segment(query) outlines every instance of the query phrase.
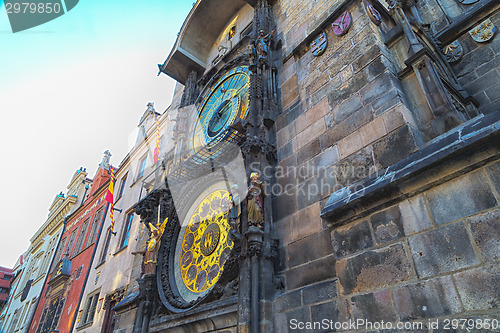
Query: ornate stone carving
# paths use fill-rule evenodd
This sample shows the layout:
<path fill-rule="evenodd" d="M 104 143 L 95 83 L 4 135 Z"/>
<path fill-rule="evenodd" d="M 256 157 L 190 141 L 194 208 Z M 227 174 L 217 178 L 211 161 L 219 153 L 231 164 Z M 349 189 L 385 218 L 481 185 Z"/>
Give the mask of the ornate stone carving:
<path fill-rule="evenodd" d="M 109 305 L 113 302 L 118 303 L 123 299 L 127 290 L 127 287 L 123 287 L 121 288 L 115 289 L 115 290 L 107 295 L 106 294 L 104 305 L 102 309 L 107 310 L 108 305 Z"/>
<path fill-rule="evenodd" d="M 251 257 L 256 256 L 260 257 L 262 255 L 263 241 L 264 232 L 259 228 L 254 226 L 250 226 L 245 234 L 247 238 L 247 254 L 246 252 L 247 257 Z"/>
<path fill-rule="evenodd" d="M 447 46 L 445 47 L 443 52 L 447 61 L 450 63 L 454 63 L 459 61 L 462 59 L 463 53 L 463 49 L 461 45 L 458 41 L 454 41 Z"/>
<path fill-rule="evenodd" d="M 253 226 L 263 229 L 264 217 L 264 204 L 265 192 L 263 183 L 259 179 L 260 175 L 256 172 L 253 172 L 250 176 L 250 185 L 248 189 L 247 199 L 248 219 L 248 225 Z"/>
<path fill-rule="evenodd" d="M 496 32 L 496 27 L 490 19 L 487 19 L 471 30 L 470 29 L 469 33 L 473 40 L 479 43 L 483 43 L 491 40 L 494 36 Z"/>

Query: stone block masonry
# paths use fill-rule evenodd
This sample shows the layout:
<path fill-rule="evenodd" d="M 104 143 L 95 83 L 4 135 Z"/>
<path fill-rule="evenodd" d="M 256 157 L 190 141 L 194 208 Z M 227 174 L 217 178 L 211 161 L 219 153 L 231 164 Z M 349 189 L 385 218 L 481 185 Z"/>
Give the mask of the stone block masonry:
<path fill-rule="evenodd" d="M 438 320 L 442 326 L 445 319 L 455 318 L 498 319 L 497 306 L 500 302 L 499 240 L 500 232 L 500 193 L 495 186 L 499 162 L 491 162 L 483 167 L 360 219 L 339 227 L 322 226 L 322 230 L 284 246 L 288 254 L 288 274 L 286 292 L 276 298 L 274 306 L 277 327 L 289 326 L 292 319 L 312 322 L 327 319 L 342 322 L 359 319 L 375 322 L 423 321 Z M 444 206 L 466 205 L 462 196 L 453 194 L 456 188 L 469 195 L 472 200 L 459 214 L 443 213 L 442 209 L 452 209 Z M 472 199 L 484 196 L 485 192 L 492 197 L 491 204 L 485 205 L 484 201 Z M 447 196 L 447 202 L 438 207 L 435 201 L 440 196 Z M 328 229 L 332 245 L 324 244 Z M 303 215 L 302 223 L 307 224 L 307 217 Z M 321 272 L 313 265 L 322 266 Z M 316 279 L 304 278 L 315 275 Z M 482 311 L 479 317 L 476 311 Z"/>

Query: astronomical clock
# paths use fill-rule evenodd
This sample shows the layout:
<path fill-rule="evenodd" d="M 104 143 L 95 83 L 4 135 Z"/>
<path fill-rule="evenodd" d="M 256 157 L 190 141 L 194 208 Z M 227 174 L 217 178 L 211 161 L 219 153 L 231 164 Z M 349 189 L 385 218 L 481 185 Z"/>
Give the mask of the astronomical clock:
<path fill-rule="evenodd" d="M 224 147 L 224 142 L 231 141 L 231 136 L 235 134 L 231 126 L 240 120 L 245 119 L 248 113 L 249 103 L 250 74 L 248 66 L 239 66 L 229 71 L 220 78 L 211 88 L 204 98 L 198 110 L 198 116 L 193 123 L 190 132 L 189 153 L 196 163 L 204 163 L 206 155 L 202 151 L 209 152 L 211 158 L 216 158 Z M 198 158 L 196 154 L 200 155 Z"/>
<path fill-rule="evenodd" d="M 201 177 L 200 185 L 191 186 L 186 195 L 181 201 L 188 203 L 177 211 L 179 218 L 178 223 L 171 223 L 162 240 L 158 265 L 158 287 L 163 303 L 170 311 L 178 313 L 190 309 L 208 297 L 218 283 L 226 284 L 230 281 L 221 282 L 226 264 L 231 257 L 234 244 L 230 234 L 236 227 L 237 222 L 231 218 L 231 213 L 234 209 L 234 199 L 231 194 L 231 185 L 236 183 L 226 172 L 214 172 L 207 177 L 193 174 L 193 178 Z M 217 159 L 237 133 L 232 126 L 239 121 L 247 118 L 249 106 L 250 73 L 248 66 L 237 66 L 227 71 L 207 89 L 202 98 L 190 128 L 188 147 L 190 161 L 200 165 L 213 166 L 217 167 Z"/>

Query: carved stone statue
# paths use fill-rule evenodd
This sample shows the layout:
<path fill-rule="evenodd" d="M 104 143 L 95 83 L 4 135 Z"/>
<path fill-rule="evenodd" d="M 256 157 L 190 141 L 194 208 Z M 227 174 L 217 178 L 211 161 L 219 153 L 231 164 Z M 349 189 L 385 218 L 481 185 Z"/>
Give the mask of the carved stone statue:
<path fill-rule="evenodd" d="M 238 191 L 238 186 L 239 185 L 236 184 L 232 185 L 230 194 L 231 206 L 228 213 L 228 217 L 230 222 L 232 232 L 233 231 L 238 231 L 239 222 L 239 218 L 241 213 L 240 203 L 240 199 Z"/>
<path fill-rule="evenodd" d="M 154 107 L 154 103 L 153 102 L 149 102 L 147 105 L 147 109 L 146 111 L 150 112 L 155 113 L 156 111 Z"/>
<path fill-rule="evenodd" d="M 143 272 L 144 276 L 152 275 L 156 274 L 156 267 L 158 254 L 161 238 L 165 229 L 165 227 L 168 221 L 167 217 L 162 224 L 158 223 L 155 227 L 152 223 L 149 223 L 151 234 L 149 239 L 147 243 L 146 250 L 138 252 L 134 252 L 131 254 L 138 254 L 142 253 L 144 256 L 143 262 L 144 264 L 144 270 Z"/>
<path fill-rule="evenodd" d="M 259 179 L 259 175 L 256 171 L 250 175 L 251 184 L 248 189 L 247 201 L 248 213 L 248 222 L 250 226 L 256 226 L 262 228 L 264 221 L 264 200 L 265 196 L 264 187 L 263 183 Z"/>
<path fill-rule="evenodd" d="M 253 44 L 249 44 L 247 48 L 248 49 L 247 52 L 249 59 L 250 64 L 255 65 L 256 63 L 256 61 L 255 48 Z"/>
<path fill-rule="evenodd" d="M 257 38 L 255 42 L 256 51 L 258 58 L 259 62 L 262 58 L 262 60 L 267 60 L 267 58 L 269 51 L 269 46 L 274 30 L 269 33 L 270 34 L 265 34 L 263 30 L 259 30 L 259 35 Z"/>
<path fill-rule="evenodd" d="M 109 150 L 106 150 L 104 153 L 103 159 L 100 165 L 101 165 L 102 169 L 107 170 L 111 169 L 110 168 L 110 159 L 112 155 Z"/>

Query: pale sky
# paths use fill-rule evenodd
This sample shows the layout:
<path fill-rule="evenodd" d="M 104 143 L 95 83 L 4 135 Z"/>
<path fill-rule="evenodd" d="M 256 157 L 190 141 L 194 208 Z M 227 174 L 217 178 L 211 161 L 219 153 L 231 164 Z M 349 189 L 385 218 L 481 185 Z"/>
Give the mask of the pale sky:
<path fill-rule="evenodd" d="M 81 0 L 76 7 L 59 18 L 42 25 L 22 32 L 12 33 L 2 0 L 0 0 L 0 135 L 2 163 L 0 163 L 1 186 L 0 193 L 0 266 L 12 267 L 21 253 L 27 250 L 30 238 L 46 220 L 49 206 L 58 192 L 64 192 L 74 172 L 84 166 L 92 178 L 105 150 L 109 149 L 113 155 L 111 159 L 113 165 L 118 165 L 129 150 L 129 137 L 133 136 L 139 120 L 149 101 L 155 102 L 156 111 L 163 112 L 170 104 L 175 82 L 164 74 L 157 77 L 158 63 L 163 63 L 170 51 L 183 22 L 195 0 L 145 0 L 141 1 L 123 0 Z"/>

